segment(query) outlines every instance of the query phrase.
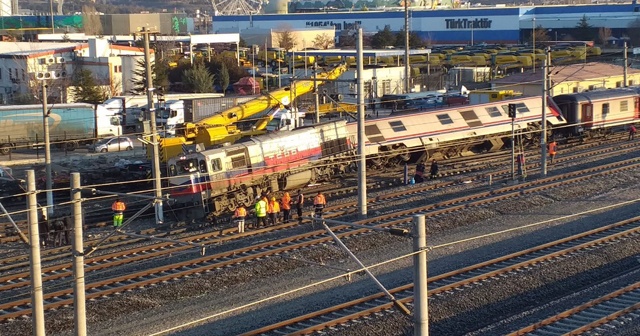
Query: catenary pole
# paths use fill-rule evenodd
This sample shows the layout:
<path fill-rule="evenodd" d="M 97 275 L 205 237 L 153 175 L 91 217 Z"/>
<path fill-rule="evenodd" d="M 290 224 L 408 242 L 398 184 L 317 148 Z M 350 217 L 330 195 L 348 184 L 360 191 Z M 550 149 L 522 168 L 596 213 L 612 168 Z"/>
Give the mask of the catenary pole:
<path fill-rule="evenodd" d="M 411 92 L 410 87 L 410 66 L 409 62 L 410 46 L 409 36 L 410 38 L 409 23 L 409 0 L 404 0 L 405 21 L 404 26 L 405 24 L 405 60 L 404 64 L 405 80 L 405 93 Z"/>
<path fill-rule="evenodd" d="M 151 66 L 149 42 L 150 36 L 153 32 L 148 28 L 142 28 L 142 33 L 144 36 L 144 47 L 146 71 L 147 93 L 148 107 L 150 120 L 151 138 L 153 149 L 152 168 L 154 184 L 155 199 L 155 206 L 156 224 L 162 224 L 164 221 L 163 214 L 162 191 L 160 166 L 157 129 L 156 120 L 156 110 L 154 105 L 153 92 L 154 91 L 153 84 L 152 70 Z"/>
<path fill-rule="evenodd" d="M 535 37 L 536 33 L 535 18 L 536 17 L 532 18 L 532 35 L 533 55 L 533 66 L 532 70 L 534 74 L 536 70 L 536 42 Z"/>
<path fill-rule="evenodd" d="M 628 85 L 628 48 L 626 40 L 624 43 L 623 59 L 624 57 L 623 76 L 623 87 L 627 87 Z"/>
<path fill-rule="evenodd" d="M 428 303 L 428 292 L 427 261 L 426 228 L 425 215 L 416 215 L 413 219 L 413 242 L 414 252 L 420 252 L 413 255 L 414 273 L 414 335 L 419 336 L 429 336 Z"/>
<path fill-rule="evenodd" d="M 319 95 L 317 83 L 317 72 L 318 68 L 317 66 L 317 62 L 314 62 L 313 71 L 313 78 L 315 106 L 316 116 L 316 123 L 320 123 L 320 110 Z M 306 56 L 305 59 L 305 65 L 307 61 L 307 60 Z"/>
<path fill-rule="evenodd" d="M 48 105 L 47 88 L 46 81 L 42 81 L 42 95 L 43 123 L 45 147 L 45 160 L 46 182 L 47 215 L 48 220 L 52 218 L 54 212 L 53 203 L 54 203 L 53 196 L 52 187 L 53 189 L 52 180 L 52 167 L 51 158 L 50 137 L 49 116 Z"/>
<path fill-rule="evenodd" d="M 33 330 L 33 335 L 38 336 L 45 336 L 45 329 L 44 310 L 40 247 L 40 239 L 39 234 L 37 201 L 35 179 L 35 174 L 33 170 L 27 170 L 27 207 L 29 211 L 28 219 L 29 223 L 30 251 L 31 300 L 33 319 L 32 318 Z"/>
<path fill-rule="evenodd" d="M 74 282 L 74 311 L 75 336 L 87 336 L 86 315 L 85 286 L 84 263 L 83 233 L 82 224 L 82 215 L 81 182 L 79 173 L 71 173 L 71 198 L 73 201 L 73 215 L 74 229 L 73 248 L 72 252 L 74 260 L 73 266 Z"/>
<path fill-rule="evenodd" d="M 542 103 L 541 136 L 540 134 L 541 156 L 541 172 L 542 176 L 547 176 L 547 137 L 546 130 L 547 132 L 546 121 L 547 106 L 548 92 L 548 81 L 550 62 L 550 50 L 547 46 L 545 49 L 545 61 L 543 69 Z"/>
<path fill-rule="evenodd" d="M 366 180 L 365 135 L 364 129 L 365 121 L 364 90 L 363 75 L 364 70 L 363 67 L 363 33 L 362 28 L 358 28 L 357 49 L 357 81 L 358 111 L 358 151 L 359 162 L 358 165 L 358 204 L 360 216 L 365 219 L 367 215 L 367 203 Z"/>

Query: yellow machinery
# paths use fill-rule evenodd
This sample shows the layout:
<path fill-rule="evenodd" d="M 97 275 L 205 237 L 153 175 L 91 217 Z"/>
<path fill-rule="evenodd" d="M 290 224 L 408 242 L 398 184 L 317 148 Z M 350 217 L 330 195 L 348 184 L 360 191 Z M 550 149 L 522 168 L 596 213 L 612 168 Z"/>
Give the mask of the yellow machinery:
<path fill-rule="evenodd" d="M 474 90 L 470 91 L 468 96 L 470 104 L 477 104 L 493 102 L 500 101 L 522 95 L 522 93 L 511 90 Z"/>
<path fill-rule="evenodd" d="M 178 155 L 183 152 L 183 144 L 202 144 L 206 147 L 227 142 L 233 142 L 244 136 L 258 134 L 265 131 L 256 129 L 248 132 L 242 132 L 233 124 L 238 121 L 247 119 L 275 106 L 286 105 L 296 97 L 312 91 L 314 86 L 314 80 L 295 81 L 292 87 L 284 87 L 228 109 L 214 116 L 202 120 L 197 123 L 186 123 L 176 129 L 176 138 L 160 138 L 160 161 L 165 162 L 170 158 Z M 347 65 L 341 65 L 331 70 L 317 75 L 317 85 L 323 84 L 323 79 L 338 79 L 347 69 Z"/>

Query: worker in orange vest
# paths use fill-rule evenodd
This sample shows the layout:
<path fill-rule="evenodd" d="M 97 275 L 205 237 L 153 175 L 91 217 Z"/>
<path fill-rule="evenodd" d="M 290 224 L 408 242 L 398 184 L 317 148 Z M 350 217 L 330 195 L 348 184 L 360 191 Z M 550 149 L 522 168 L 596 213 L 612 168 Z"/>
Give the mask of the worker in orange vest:
<path fill-rule="evenodd" d="M 278 202 L 275 197 L 272 197 L 268 204 L 267 213 L 268 211 L 269 220 L 271 224 L 271 225 L 275 225 L 277 223 L 278 215 L 280 211 L 280 206 Z"/>
<path fill-rule="evenodd" d="M 241 205 L 239 205 L 235 211 L 233 218 L 234 218 L 238 228 L 238 232 L 241 233 L 245 232 L 245 219 L 247 215 L 247 212 L 245 208 Z"/>
<path fill-rule="evenodd" d="M 315 215 L 317 218 L 321 218 L 323 214 L 323 209 L 325 208 L 326 204 L 326 200 L 324 195 L 323 195 L 321 191 L 319 191 L 314 199 L 314 205 Z"/>
<path fill-rule="evenodd" d="M 552 140 L 548 145 L 548 151 L 550 158 L 550 163 L 553 163 L 555 157 L 557 153 L 557 144 L 555 140 Z"/>
<path fill-rule="evenodd" d="M 123 220 L 123 212 L 125 211 L 126 207 L 125 203 L 118 198 L 112 205 L 112 211 L 114 212 L 113 217 L 113 224 L 115 228 L 118 228 L 122 226 Z"/>
<path fill-rule="evenodd" d="M 292 200 L 288 192 L 285 192 L 281 200 L 281 204 L 283 215 L 283 222 L 288 224 L 289 220 L 291 207 Z"/>

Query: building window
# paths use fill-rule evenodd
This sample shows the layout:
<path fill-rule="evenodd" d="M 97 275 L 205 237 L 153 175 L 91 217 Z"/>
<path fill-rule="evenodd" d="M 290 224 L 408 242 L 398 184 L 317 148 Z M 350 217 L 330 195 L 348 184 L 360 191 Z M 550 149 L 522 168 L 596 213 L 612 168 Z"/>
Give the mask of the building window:
<path fill-rule="evenodd" d="M 26 80 L 26 74 L 24 69 L 20 70 L 22 71 L 22 79 L 23 81 Z"/>
<path fill-rule="evenodd" d="M 621 81 L 617 81 L 616 84 L 616 88 L 618 88 L 622 87 L 622 82 Z"/>
<path fill-rule="evenodd" d="M 0 81 L 2 78 L 2 68 L 0 68 Z"/>
<path fill-rule="evenodd" d="M 46 64 L 46 60 L 43 58 L 39 58 L 38 61 L 39 64 L 42 65 Z"/>
<path fill-rule="evenodd" d="M 390 94 L 391 92 L 391 80 L 383 80 L 382 82 L 382 86 L 383 94 Z"/>
<path fill-rule="evenodd" d="M 118 72 L 118 67 L 114 65 L 113 68 L 113 72 L 116 73 Z"/>
<path fill-rule="evenodd" d="M 573 89 L 573 93 L 578 93 L 579 91 L 579 87 L 574 87 Z"/>
<path fill-rule="evenodd" d="M 439 114 L 437 116 L 442 125 L 451 124 L 453 124 L 453 120 L 451 118 L 448 114 Z"/>
<path fill-rule="evenodd" d="M 403 125 L 402 121 L 393 121 L 389 123 L 393 131 L 396 132 L 406 131 L 407 130 L 405 126 Z"/>

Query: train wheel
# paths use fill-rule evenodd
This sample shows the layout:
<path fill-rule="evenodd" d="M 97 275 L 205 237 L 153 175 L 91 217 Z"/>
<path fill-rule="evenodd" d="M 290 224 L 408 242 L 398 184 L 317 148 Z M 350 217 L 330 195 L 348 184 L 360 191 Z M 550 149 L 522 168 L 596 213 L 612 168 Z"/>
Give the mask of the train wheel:
<path fill-rule="evenodd" d="M 65 149 L 68 151 L 72 151 L 76 150 L 79 146 L 79 145 L 77 141 L 69 141 L 64 143 Z"/>
<path fill-rule="evenodd" d="M 0 144 L 0 154 L 5 155 L 9 155 L 11 152 L 11 146 L 7 144 Z"/>

